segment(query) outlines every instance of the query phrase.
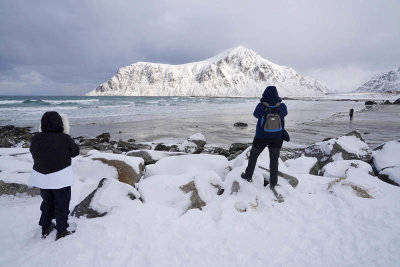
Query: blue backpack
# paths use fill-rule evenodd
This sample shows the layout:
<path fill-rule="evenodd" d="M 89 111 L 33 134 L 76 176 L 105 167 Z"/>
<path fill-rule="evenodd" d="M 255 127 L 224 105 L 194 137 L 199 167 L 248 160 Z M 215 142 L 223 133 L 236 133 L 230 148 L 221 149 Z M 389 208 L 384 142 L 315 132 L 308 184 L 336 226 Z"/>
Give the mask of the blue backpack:
<path fill-rule="evenodd" d="M 264 133 L 282 133 L 283 130 L 282 125 L 281 116 L 277 113 L 275 112 L 279 109 L 280 103 L 278 103 L 274 106 L 269 105 L 267 102 L 262 102 L 266 107 L 265 111 L 265 115 L 261 118 L 261 125 L 264 130 Z"/>

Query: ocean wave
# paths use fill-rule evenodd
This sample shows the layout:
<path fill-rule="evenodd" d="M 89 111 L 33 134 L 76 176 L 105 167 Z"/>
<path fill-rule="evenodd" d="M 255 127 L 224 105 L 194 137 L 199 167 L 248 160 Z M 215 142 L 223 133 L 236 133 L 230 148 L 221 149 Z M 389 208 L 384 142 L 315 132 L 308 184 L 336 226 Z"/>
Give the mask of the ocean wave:
<path fill-rule="evenodd" d="M 0 100 L 0 105 L 7 105 L 16 104 L 20 104 L 24 102 L 21 100 Z"/>
<path fill-rule="evenodd" d="M 33 100 L 27 99 L 29 100 L 24 100 L 23 103 L 24 104 L 42 105 L 51 105 L 51 103 L 41 100 Z"/>
<path fill-rule="evenodd" d="M 69 104 L 93 104 L 95 102 L 99 102 L 99 99 L 88 99 L 84 100 L 44 100 L 47 102 L 51 103 L 52 105 Z"/>

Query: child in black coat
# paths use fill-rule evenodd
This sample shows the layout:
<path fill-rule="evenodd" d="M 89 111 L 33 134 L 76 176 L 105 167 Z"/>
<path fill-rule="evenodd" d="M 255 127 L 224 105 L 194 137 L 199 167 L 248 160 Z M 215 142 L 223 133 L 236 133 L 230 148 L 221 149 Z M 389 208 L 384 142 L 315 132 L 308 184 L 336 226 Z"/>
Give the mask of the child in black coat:
<path fill-rule="evenodd" d="M 41 120 L 41 132 L 37 133 L 32 139 L 30 149 L 34 162 L 32 173 L 30 179 L 30 184 L 40 188 L 41 196 L 43 200 L 40 208 L 42 213 L 40 219 L 39 224 L 42 228 L 42 238 L 45 238 L 55 227 L 57 231 L 56 239 L 69 235 L 68 226 L 69 203 L 71 198 L 71 188 L 74 178 L 71 166 L 71 158 L 79 155 L 79 148 L 68 134 L 69 128 L 68 119 L 62 117 L 55 111 L 45 112 Z M 56 226 L 51 220 L 56 218 Z"/>

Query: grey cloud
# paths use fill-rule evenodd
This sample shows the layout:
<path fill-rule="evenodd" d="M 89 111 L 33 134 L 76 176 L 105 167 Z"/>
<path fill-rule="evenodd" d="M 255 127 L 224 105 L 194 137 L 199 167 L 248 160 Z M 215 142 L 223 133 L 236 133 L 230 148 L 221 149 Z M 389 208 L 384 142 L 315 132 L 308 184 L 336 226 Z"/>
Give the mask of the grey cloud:
<path fill-rule="evenodd" d="M 113 76 L 118 68 L 139 61 L 145 61 L 178 64 L 205 59 L 231 47 L 243 45 L 254 50 L 264 57 L 278 64 L 290 66 L 304 74 L 315 75 L 323 78 L 332 73 L 341 80 L 340 68 L 345 65 L 344 70 L 356 69 L 367 74 L 399 67 L 400 58 L 400 19 L 400 3 L 396 1 L 269 1 L 126 1 L 85 0 L 81 1 L 8 1 L 0 0 L 0 94 L 25 94 L 29 92 L 39 94 L 83 94 Z M 354 79 L 354 82 L 342 83 L 340 87 L 348 90 L 364 76 L 358 74 L 353 77 L 343 72 L 343 79 Z M 33 73 L 39 77 L 35 84 L 25 78 Z M 329 84 L 336 88 L 335 79 L 330 79 Z"/>

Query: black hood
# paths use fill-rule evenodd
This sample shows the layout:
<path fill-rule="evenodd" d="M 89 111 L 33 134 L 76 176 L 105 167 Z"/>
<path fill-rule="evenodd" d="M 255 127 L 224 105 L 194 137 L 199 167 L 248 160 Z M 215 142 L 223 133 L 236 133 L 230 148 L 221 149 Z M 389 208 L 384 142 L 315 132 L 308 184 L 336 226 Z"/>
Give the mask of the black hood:
<path fill-rule="evenodd" d="M 62 133 L 64 130 L 63 122 L 61 117 L 57 112 L 53 111 L 49 111 L 44 114 L 41 120 L 41 131 L 44 132 L 58 132 Z"/>
<path fill-rule="evenodd" d="M 260 101 L 262 102 L 266 102 L 271 105 L 274 105 L 282 101 L 283 100 L 279 97 L 278 92 L 275 86 L 268 86 L 265 90 Z"/>

